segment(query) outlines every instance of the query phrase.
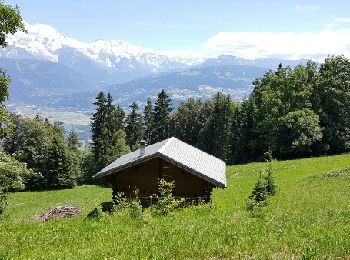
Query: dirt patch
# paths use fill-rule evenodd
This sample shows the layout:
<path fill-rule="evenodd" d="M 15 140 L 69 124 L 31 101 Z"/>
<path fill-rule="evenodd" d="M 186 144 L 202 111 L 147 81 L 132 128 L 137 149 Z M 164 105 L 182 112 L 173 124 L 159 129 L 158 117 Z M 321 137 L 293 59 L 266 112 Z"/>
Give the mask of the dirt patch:
<path fill-rule="evenodd" d="M 80 209 L 74 206 L 70 205 L 62 205 L 64 206 L 60 206 L 53 208 L 49 209 L 44 213 L 39 216 L 36 216 L 35 219 L 37 221 L 47 221 L 53 218 L 69 218 L 78 215 L 81 211 Z"/>

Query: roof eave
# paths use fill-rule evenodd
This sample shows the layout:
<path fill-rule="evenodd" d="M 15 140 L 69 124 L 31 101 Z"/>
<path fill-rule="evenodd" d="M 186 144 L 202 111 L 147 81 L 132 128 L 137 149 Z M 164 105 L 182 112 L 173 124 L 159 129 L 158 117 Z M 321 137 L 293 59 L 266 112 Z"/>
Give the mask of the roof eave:
<path fill-rule="evenodd" d="M 223 183 L 207 176 L 187 166 L 182 164 L 171 158 L 161 153 L 159 153 L 159 156 L 165 160 L 166 160 L 183 169 L 191 173 L 196 176 L 209 182 L 218 187 L 222 188 L 226 188 L 226 183 Z M 226 169 L 225 171 L 225 177 L 226 175 Z"/>
<path fill-rule="evenodd" d="M 120 171 L 131 167 L 137 164 L 147 161 L 156 157 L 159 157 L 189 172 L 194 175 L 211 183 L 216 186 L 221 188 L 225 188 L 227 187 L 226 183 L 221 182 L 207 176 L 185 165 L 184 165 L 169 157 L 160 152 L 156 152 L 156 153 L 146 156 L 137 158 L 137 159 L 129 162 L 119 167 L 112 168 L 104 172 L 101 171 L 93 176 L 94 179 L 99 179 Z M 226 175 L 226 169 L 225 171 L 225 177 Z"/>
<path fill-rule="evenodd" d="M 115 171 L 120 171 L 124 169 L 129 168 L 139 163 L 147 161 L 156 157 L 156 153 L 151 155 L 141 157 L 137 158 L 139 159 L 133 160 L 123 165 L 118 167 L 112 168 L 106 171 L 101 171 L 96 174 L 92 176 L 95 179 L 99 179 L 115 173 Z"/>

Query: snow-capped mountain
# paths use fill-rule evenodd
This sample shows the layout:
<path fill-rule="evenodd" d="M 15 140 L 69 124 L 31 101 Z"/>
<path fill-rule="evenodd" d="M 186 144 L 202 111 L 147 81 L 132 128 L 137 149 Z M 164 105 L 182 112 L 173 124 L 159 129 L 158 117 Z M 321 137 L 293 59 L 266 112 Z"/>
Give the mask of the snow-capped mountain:
<path fill-rule="evenodd" d="M 49 25 L 26 23 L 27 34 L 20 32 L 7 38 L 8 46 L 0 50 L 0 68 L 4 68 L 11 78 L 9 104 L 14 108 L 21 106 L 32 106 L 39 107 L 44 110 L 49 107 L 56 109 L 77 111 L 81 109 L 90 111 L 93 101 L 99 90 L 104 90 L 112 93 L 115 101 L 124 106 L 128 106 L 133 101 L 145 102 L 146 97 L 153 97 L 163 88 L 169 93 L 175 105 L 189 97 L 208 98 L 217 91 L 223 91 L 230 94 L 233 99 L 241 100 L 252 92 L 252 80 L 263 75 L 266 70 L 276 68 L 281 61 L 283 65 L 294 66 L 307 61 L 302 60 L 258 59 L 250 60 L 227 55 L 221 55 L 215 58 L 191 58 L 171 56 L 140 46 L 117 40 L 109 41 L 99 40 L 89 43 L 76 40 L 59 33 L 56 29 Z"/>
<path fill-rule="evenodd" d="M 8 47 L 0 50 L 0 57 L 14 59 L 33 59 L 56 62 L 69 67 L 83 74 L 90 74 L 96 73 L 101 74 L 96 78 L 103 78 L 105 83 L 112 84 L 110 83 L 121 82 L 152 74 L 182 70 L 194 65 L 201 63 L 204 59 L 198 58 L 194 59 L 190 58 L 174 57 L 167 56 L 145 47 L 130 44 L 126 42 L 115 40 L 110 41 L 98 40 L 90 43 L 82 42 L 66 36 L 60 33 L 50 25 L 25 23 L 28 33 L 20 32 L 8 37 Z"/>

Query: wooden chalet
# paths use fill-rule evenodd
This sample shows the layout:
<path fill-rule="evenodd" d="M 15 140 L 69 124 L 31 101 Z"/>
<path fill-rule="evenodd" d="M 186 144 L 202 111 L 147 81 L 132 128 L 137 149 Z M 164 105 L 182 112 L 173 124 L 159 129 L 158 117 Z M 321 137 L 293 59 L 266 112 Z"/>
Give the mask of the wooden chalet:
<path fill-rule="evenodd" d="M 113 196 L 122 191 L 128 197 L 134 196 L 134 191 L 138 189 L 140 199 L 144 205 L 152 203 L 152 199 L 158 192 L 158 183 L 160 179 L 176 182 L 173 194 L 176 197 L 182 197 L 191 200 L 209 201 L 211 195 L 212 189 L 216 187 L 226 188 L 226 164 L 221 160 L 204 152 L 173 137 L 146 147 L 142 141 L 140 149 L 122 156 L 96 174 L 94 178 L 104 178 L 112 184 L 113 192 Z"/>

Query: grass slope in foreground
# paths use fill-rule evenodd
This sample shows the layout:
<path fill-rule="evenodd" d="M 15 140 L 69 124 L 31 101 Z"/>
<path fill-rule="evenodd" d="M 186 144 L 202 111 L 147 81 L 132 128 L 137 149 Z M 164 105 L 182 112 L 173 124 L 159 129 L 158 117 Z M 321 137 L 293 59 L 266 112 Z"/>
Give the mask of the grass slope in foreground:
<path fill-rule="evenodd" d="M 276 162 L 272 163 L 275 180 L 278 186 L 278 194 L 271 199 L 258 218 L 251 217 L 245 210 L 245 201 L 257 179 L 262 168 L 267 167 L 267 163 L 256 163 L 228 167 L 228 188 L 223 190 L 219 189 L 214 192 L 212 206 L 205 205 L 183 209 L 165 217 L 152 217 L 143 221 L 133 220 L 126 216 L 117 216 L 105 217 L 100 221 L 83 220 L 87 213 L 99 203 L 110 199 L 110 189 L 87 186 L 78 187 L 72 190 L 41 192 L 24 192 L 11 194 L 6 218 L 0 221 L 0 258 L 99 258 L 106 257 L 129 258 L 167 258 L 252 257 L 264 258 L 268 257 L 279 258 L 303 257 L 308 258 L 350 257 L 350 173 L 339 176 L 324 177 L 324 173 L 350 168 L 350 155 L 336 156 Z M 29 222 L 28 218 L 48 208 L 64 204 L 73 204 L 83 208 L 82 214 L 75 218 L 37 223 Z"/>

